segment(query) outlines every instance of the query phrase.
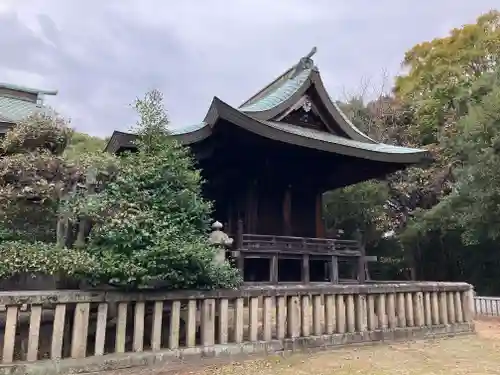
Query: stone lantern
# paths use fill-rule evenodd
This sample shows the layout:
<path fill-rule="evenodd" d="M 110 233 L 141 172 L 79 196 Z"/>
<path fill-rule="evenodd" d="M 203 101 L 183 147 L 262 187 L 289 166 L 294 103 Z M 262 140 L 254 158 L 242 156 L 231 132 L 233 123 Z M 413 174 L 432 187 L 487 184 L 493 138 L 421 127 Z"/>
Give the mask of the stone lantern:
<path fill-rule="evenodd" d="M 214 260 L 218 264 L 222 264 L 225 260 L 225 255 L 226 249 L 231 247 L 234 240 L 227 235 L 223 230 L 223 224 L 216 220 L 212 225 L 212 231 L 209 237 L 209 243 L 217 248 L 216 254 Z"/>

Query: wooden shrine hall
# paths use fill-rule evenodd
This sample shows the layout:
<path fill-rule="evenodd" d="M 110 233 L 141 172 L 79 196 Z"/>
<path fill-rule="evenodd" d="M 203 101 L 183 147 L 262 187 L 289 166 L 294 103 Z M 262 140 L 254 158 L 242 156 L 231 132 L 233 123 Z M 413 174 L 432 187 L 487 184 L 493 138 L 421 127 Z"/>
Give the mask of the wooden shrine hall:
<path fill-rule="evenodd" d="M 200 124 L 172 135 L 181 143 L 190 147 L 207 182 L 204 187 L 204 196 L 215 202 L 214 218 L 225 224 L 225 231 L 234 237 L 236 261 L 248 283 L 315 282 L 365 282 L 366 264 L 363 249 L 359 242 L 325 237 L 322 215 L 322 196 L 324 192 L 371 179 L 379 178 L 412 165 L 430 160 L 428 151 L 378 143 L 357 129 L 330 98 L 325 88 L 318 69 L 312 59 L 314 50 L 238 107 L 233 107 L 215 96 L 204 119 Z M 134 134 L 114 131 L 105 151 L 116 153 L 135 149 Z M 341 271 L 339 263 L 354 264 L 354 270 Z"/>

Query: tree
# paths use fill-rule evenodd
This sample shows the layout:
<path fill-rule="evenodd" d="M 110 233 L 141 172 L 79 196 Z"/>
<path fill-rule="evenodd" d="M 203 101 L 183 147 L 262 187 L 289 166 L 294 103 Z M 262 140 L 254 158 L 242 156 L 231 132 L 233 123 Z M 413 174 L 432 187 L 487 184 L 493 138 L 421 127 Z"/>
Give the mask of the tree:
<path fill-rule="evenodd" d="M 431 167 L 421 168 L 411 168 L 406 172 L 394 174 L 391 178 L 393 207 L 399 206 L 403 219 L 399 231 L 404 231 L 406 224 L 419 209 L 428 210 L 437 204 L 452 191 L 455 180 L 454 170 L 460 163 L 450 144 L 460 134 L 456 125 L 460 118 L 467 115 L 469 101 L 473 95 L 481 97 L 482 93 L 477 90 L 473 92 L 472 88 L 477 80 L 493 71 L 500 60 L 500 11 L 491 11 L 479 17 L 476 22 L 451 31 L 449 36 L 418 44 L 406 53 L 403 64 L 409 73 L 397 77 L 394 89 L 395 99 L 403 104 L 411 114 L 411 123 L 406 129 L 411 136 L 413 145 L 425 145 L 435 158 Z"/>
<path fill-rule="evenodd" d="M 73 132 L 71 139 L 70 138 L 68 146 L 65 150 L 64 155 L 70 159 L 75 160 L 83 154 L 89 154 L 101 153 L 104 149 L 106 144 L 106 140 L 98 137 L 88 135 L 84 133 L 78 132 Z"/>
<path fill-rule="evenodd" d="M 456 182 L 452 193 L 424 217 L 429 220 L 440 217 L 437 222 L 444 227 L 461 229 L 465 244 L 476 244 L 486 241 L 497 241 L 500 237 L 500 208 L 498 204 L 500 200 L 500 174 L 498 170 L 500 159 L 500 66 L 496 72 L 485 75 L 471 86 L 470 105 L 467 115 L 460 120 L 457 125 L 459 136 L 450 141 L 455 154 L 462 164 L 456 171 Z M 479 97 L 472 95 L 477 92 L 483 93 Z M 442 221 L 446 218 L 447 222 Z"/>
<path fill-rule="evenodd" d="M 500 290 L 497 273 L 500 262 L 500 255 L 497 244 L 500 233 L 498 223 L 500 212 L 497 206 L 499 196 L 496 145 L 499 141 L 498 134 L 500 103 L 500 68 L 497 72 L 485 74 L 472 85 L 467 95 L 469 104 L 466 115 L 457 122 L 454 133 L 447 141 L 449 148 L 448 153 L 454 155 L 457 165 L 453 172 L 454 180 L 451 192 L 430 209 L 418 211 L 401 237 L 407 248 L 415 248 L 420 254 L 420 266 L 422 278 L 430 275 L 439 275 L 445 280 L 466 280 L 474 284 L 480 293 L 497 294 Z"/>
<path fill-rule="evenodd" d="M 484 136 L 491 137 L 494 128 L 492 94 L 498 84 L 498 69 L 500 57 L 500 13 L 496 10 L 479 17 L 476 23 L 452 30 L 449 36 L 417 45 L 407 53 L 405 61 L 409 74 L 397 78 L 395 90 L 397 98 L 407 103 L 416 113 L 412 132 L 422 143 L 430 143 L 437 161 L 421 175 L 420 183 L 414 179 L 408 180 L 408 187 L 414 191 L 423 183 L 428 186 L 427 200 L 415 207 L 406 227 L 399 234 L 405 250 L 415 253 L 419 264 L 419 278 L 442 276 L 446 280 L 467 280 L 474 283 L 481 290 L 500 290 L 500 283 L 488 281 L 495 272 L 488 264 L 500 264 L 495 254 L 495 221 L 496 210 L 487 204 L 493 204 L 495 191 L 494 184 L 479 186 L 477 174 L 485 174 L 485 180 L 493 172 L 489 163 L 495 162 L 494 155 L 482 152 L 491 149 L 491 144 L 484 141 Z M 411 173 L 420 169 L 411 169 Z"/>
<path fill-rule="evenodd" d="M 60 223 L 68 223 L 60 207 L 61 200 L 73 189 L 85 183 L 86 169 L 81 165 L 68 162 L 62 155 L 72 136 L 72 131 L 61 117 L 36 114 L 19 123 L 7 133 L 1 145 L 2 155 L 0 161 L 0 233 L 1 237 L 0 252 L 2 263 L 0 270 L 0 277 L 9 277 L 19 273 L 39 272 L 49 274 L 59 274 L 70 275 L 90 271 L 94 266 L 93 259 L 84 252 L 77 249 L 66 248 L 67 236 L 58 242 L 57 239 L 68 233 Z"/>
<path fill-rule="evenodd" d="M 394 90 L 398 98 L 411 103 L 415 107 L 419 122 L 415 128 L 423 144 L 434 143 L 438 141 L 440 131 L 446 123 L 453 122 L 457 118 L 452 114 L 461 115 L 460 110 L 462 106 L 456 101 L 457 97 L 468 91 L 473 82 L 486 73 L 492 72 L 500 61 L 500 11 L 493 10 L 480 16 L 474 24 L 469 24 L 451 31 L 449 36 L 416 45 L 405 54 L 403 66 L 408 70 L 408 74 L 397 77 Z"/>
<path fill-rule="evenodd" d="M 352 214 L 345 213 L 343 205 L 327 203 L 326 217 L 337 226 L 365 226 L 369 223 L 382 223 L 378 218 L 389 218 L 388 226 L 394 234 L 389 243 L 386 239 L 377 239 L 377 232 L 369 244 L 368 251 L 396 260 L 405 258 L 415 279 L 465 280 L 474 284 L 483 293 L 500 293 L 500 284 L 496 277 L 500 261 L 497 242 L 500 235 L 497 189 L 496 150 L 499 107 L 496 94 L 499 80 L 500 40 L 500 12 L 492 11 L 479 17 L 476 23 L 452 30 L 448 36 L 419 44 L 408 51 L 403 64 L 408 72 L 398 77 L 392 95 L 380 95 L 375 101 L 365 103 L 360 96 L 343 104 L 343 108 L 356 124 L 373 138 L 383 142 L 409 146 L 426 147 L 436 159 L 430 166 L 419 166 L 392 174 L 379 183 L 368 182 L 334 192 L 330 197 L 350 201 L 348 209 Z M 384 209 L 379 209 L 382 195 L 373 194 L 377 191 L 387 191 Z M 382 190 L 377 184 L 387 187 Z"/>
<path fill-rule="evenodd" d="M 239 284 L 238 272 L 227 263 L 219 265 L 214 262 L 214 250 L 208 243 L 211 204 L 201 197 L 201 174 L 195 167 L 188 149 L 177 143 L 169 134 L 167 117 L 161 93 L 154 90 L 134 103 L 139 116 L 136 132 L 138 136 L 138 151 L 123 156 L 115 179 L 102 191 L 93 195 L 87 195 L 78 206 L 77 214 L 85 213 L 91 217 L 94 224 L 87 247 L 88 251 L 100 261 L 100 267 L 94 273 L 97 281 L 130 288 L 143 288 L 160 287 L 170 289 L 232 287 Z"/>
<path fill-rule="evenodd" d="M 342 230 L 349 237 L 354 236 L 357 230 L 361 230 L 365 235 L 367 243 L 377 242 L 381 237 L 383 233 L 389 230 L 386 208 L 386 204 L 388 197 L 388 191 L 385 185 L 377 181 L 370 181 L 328 192 L 324 196 L 325 223 L 328 230 Z"/>

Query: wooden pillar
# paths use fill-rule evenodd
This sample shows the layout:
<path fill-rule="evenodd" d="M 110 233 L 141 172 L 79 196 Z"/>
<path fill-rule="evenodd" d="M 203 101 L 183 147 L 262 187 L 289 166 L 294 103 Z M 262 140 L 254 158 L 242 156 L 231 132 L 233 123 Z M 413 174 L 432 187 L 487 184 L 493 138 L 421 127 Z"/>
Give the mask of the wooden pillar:
<path fill-rule="evenodd" d="M 331 269 L 330 273 L 331 275 L 331 282 L 335 284 L 337 284 L 339 283 L 338 264 L 338 257 L 336 256 L 332 256 L 331 265 Z"/>
<path fill-rule="evenodd" d="M 226 233 L 231 233 L 229 234 L 234 235 L 233 231 L 234 227 L 233 222 L 233 204 L 231 200 L 229 200 L 229 202 L 227 206 L 227 224 L 225 228 Z"/>
<path fill-rule="evenodd" d="M 240 218 L 237 223 L 236 235 L 235 242 L 235 249 L 237 253 L 237 258 L 236 263 L 242 277 L 243 277 L 244 273 L 244 263 L 242 247 L 243 247 L 243 233 L 244 229 L 243 226 L 243 222 Z"/>
<path fill-rule="evenodd" d="M 365 283 L 366 279 L 366 263 L 365 256 L 366 255 L 362 254 L 361 255 L 358 259 L 358 279 L 359 283 Z"/>
<path fill-rule="evenodd" d="M 253 186 L 249 183 L 246 190 L 245 203 L 245 217 L 244 221 L 246 233 L 250 233 L 248 234 L 254 233 L 252 229 L 252 223 L 251 221 L 252 217 L 251 213 L 252 209 L 252 190 Z"/>
<path fill-rule="evenodd" d="M 316 222 L 316 237 L 319 238 L 324 238 L 325 236 L 325 231 L 323 218 L 322 214 L 323 212 L 322 199 L 323 193 L 319 192 L 316 196 L 315 218 Z"/>
<path fill-rule="evenodd" d="M 259 194 L 257 181 L 254 181 L 253 186 L 253 204 L 251 212 L 252 218 L 253 227 L 252 228 L 253 233 L 257 233 L 258 221 L 258 214 L 259 198 Z"/>
<path fill-rule="evenodd" d="M 258 203 L 256 191 L 257 186 L 255 180 L 249 183 L 247 191 L 245 213 L 246 229 L 247 233 L 253 234 L 256 233 L 257 222 L 257 205 Z"/>
<path fill-rule="evenodd" d="M 360 257 L 358 259 L 358 279 L 359 283 L 365 283 L 366 279 L 366 252 L 361 231 L 358 230 L 356 234 L 356 241 L 357 239 L 359 245 L 359 249 L 361 253 Z"/>
<path fill-rule="evenodd" d="M 304 254 L 302 258 L 302 281 L 305 283 L 309 283 L 310 281 L 310 277 L 309 260 L 309 256 L 308 254 Z"/>
<path fill-rule="evenodd" d="M 278 284 L 278 257 L 276 254 L 272 256 L 271 260 L 270 264 L 271 262 L 270 268 L 271 266 L 270 273 L 271 277 L 269 278 L 271 279 L 270 281 L 274 284 Z"/>
<path fill-rule="evenodd" d="M 284 235 L 287 236 L 291 236 L 292 234 L 292 222 L 291 218 L 292 202 L 292 197 L 291 186 L 287 186 L 285 189 L 284 193 L 283 210 L 283 227 Z"/>
<path fill-rule="evenodd" d="M 243 221 L 242 219 L 238 219 L 237 224 L 236 231 L 235 246 L 236 250 L 240 250 L 242 248 L 243 244 L 243 238 L 244 226 Z"/>

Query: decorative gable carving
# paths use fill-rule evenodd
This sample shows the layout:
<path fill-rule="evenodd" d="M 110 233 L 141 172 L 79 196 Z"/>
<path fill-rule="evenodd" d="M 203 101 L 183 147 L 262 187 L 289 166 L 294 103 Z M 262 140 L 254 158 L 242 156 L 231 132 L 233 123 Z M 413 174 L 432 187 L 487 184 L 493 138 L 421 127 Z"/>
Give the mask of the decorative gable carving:
<path fill-rule="evenodd" d="M 329 132 L 328 128 L 315 107 L 308 96 L 304 96 L 292 107 L 286 112 L 282 115 L 277 118 L 278 121 L 313 129 L 321 131 Z"/>
<path fill-rule="evenodd" d="M 321 119 L 318 115 L 312 112 L 306 112 L 302 107 L 290 113 L 284 117 L 281 121 L 295 125 L 302 126 L 310 128 L 315 128 L 313 129 L 324 131 L 328 131 L 325 125 Z"/>

